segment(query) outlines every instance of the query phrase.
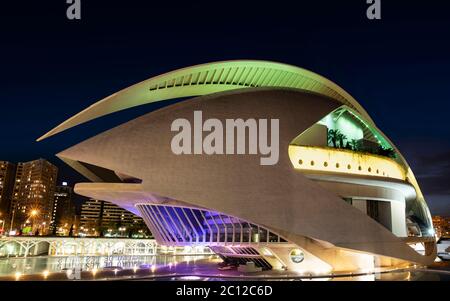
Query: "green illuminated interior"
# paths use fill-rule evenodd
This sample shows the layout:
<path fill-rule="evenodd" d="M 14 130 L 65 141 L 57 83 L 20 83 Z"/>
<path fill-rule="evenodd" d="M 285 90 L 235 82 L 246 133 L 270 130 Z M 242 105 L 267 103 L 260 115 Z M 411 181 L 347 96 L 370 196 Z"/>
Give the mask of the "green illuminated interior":
<path fill-rule="evenodd" d="M 358 152 L 374 154 L 392 158 L 397 160 L 399 158 L 394 148 L 375 126 L 368 122 L 352 109 L 344 105 L 335 110 L 323 118 L 303 133 L 293 140 L 292 144 L 297 145 L 328 147 L 332 147 L 352 150 Z"/>
<path fill-rule="evenodd" d="M 347 141 L 364 139 L 376 143 L 385 149 L 390 149 L 394 148 L 390 144 L 377 129 L 367 122 L 358 114 L 351 109 L 345 106 L 343 106 L 334 111 L 322 119 L 317 123 L 327 127 L 329 129 L 338 130 L 345 135 Z"/>
<path fill-rule="evenodd" d="M 341 114 L 342 110 L 336 111 L 328 115 L 318 122 L 318 124 L 321 124 L 327 127 L 328 130 L 338 130 L 346 136 L 348 140 L 359 140 L 364 138 L 364 133 L 362 127 L 356 121 L 342 113 Z"/>

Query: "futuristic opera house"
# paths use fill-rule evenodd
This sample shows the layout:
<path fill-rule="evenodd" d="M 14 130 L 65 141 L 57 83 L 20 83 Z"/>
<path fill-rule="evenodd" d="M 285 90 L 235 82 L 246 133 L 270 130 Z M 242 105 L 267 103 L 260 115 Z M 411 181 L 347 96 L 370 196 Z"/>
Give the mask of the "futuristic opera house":
<path fill-rule="evenodd" d="M 94 104 L 61 124 L 39 139 L 43 139 L 83 123 L 114 112 L 149 103 L 173 99 L 181 100 L 102 133 L 59 153 L 58 157 L 89 179 L 93 183 L 78 183 L 74 189 L 78 194 L 114 203 L 142 217 L 159 243 L 168 246 L 206 245 L 228 263 L 252 262 L 263 269 L 282 269 L 315 274 L 372 269 L 378 267 L 401 267 L 414 264 L 427 265 L 435 259 L 436 249 L 430 213 L 412 171 L 398 149 L 377 127 L 369 115 L 355 99 L 334 83 L 314 73 L 297 67 L 267 61 L 226 61 L 185 68 L 154 77 L 118 92 Z M 194 122 L 194 112 L 202 111 L 202 117 L 225 121 L 231 119 L 264 119 L 279 120 L 279 158 L 275 165 L 261 165 L 259 156 L 243 153 L 235 155 L 201 154 L 175 154 L 170 147 L 174 134 L 170 127 L 177 118 Z"/>

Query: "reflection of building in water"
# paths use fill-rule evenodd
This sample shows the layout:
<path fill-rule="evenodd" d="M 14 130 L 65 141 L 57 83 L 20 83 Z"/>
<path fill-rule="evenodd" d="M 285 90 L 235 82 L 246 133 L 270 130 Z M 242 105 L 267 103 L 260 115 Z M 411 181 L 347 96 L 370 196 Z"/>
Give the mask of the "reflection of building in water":
<path fill-rule="evenodd" d="M 82 271 L 89 271 L 95 269 L 112 268 L 131 269 L 135 268 L 148 269 L 155 265 L 165 266 L 169 264 L 176 264 L 182 262 L 193 262 L 211 257 L 199 255 L 179 256 L 163 255 L 141 256 L 114 255 L 112 256 L 73 256 L 58 258 L 57 261 L 55 270 L 79 269 Z"/>

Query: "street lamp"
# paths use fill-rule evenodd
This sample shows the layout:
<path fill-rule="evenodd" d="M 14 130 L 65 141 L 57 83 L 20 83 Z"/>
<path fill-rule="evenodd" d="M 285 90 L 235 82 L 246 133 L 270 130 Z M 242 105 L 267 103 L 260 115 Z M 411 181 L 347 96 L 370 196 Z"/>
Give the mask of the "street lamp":
<path fill-rule="evenodd" d="M 4 220 L 0 220 L 0 225 L 1 223 L 2 227 L 0 227 L 0 234 L 1 236 L 4 232 Z M 2 217 L 2 214 L 4 213 L 0 212 L 0 217 Z"/>
<path fill-rule="evenodd" d="M 126 229 L 125 227 L 119 227 L 118 231 L 119 230 L 121 234 L 121 236 L 125 235 L 122 233 L 127 230 Z"/>
<path fill-rule="evenodd" d="M 30 211 L 30 216 L 32 220 L 31 231 L 32 231 L 32 235 L 34 235 L 34 228 L 35 222 L 35 218 L 39 213 L 39 211 L 35 209 L 34 209 Z"/>
<path fill-rule="evenodd" d="M 12 214 L 10 223 L 10 227 L 9 234 L 7 235 L 11 235 L 14 221 L 15 213 L 16 209 L 18 209 L 18 203 L 16 203 L 15 205 L 14 203 L 12 210 Z"/>
<path fill-rule="evenodd" d="M 39 230 L 40 234 L 41 236 L 44 231 L 46 226 L 46 222 L 42 222 L 41 226 L 39 226 L 40 230 L 40 232 Z"/>

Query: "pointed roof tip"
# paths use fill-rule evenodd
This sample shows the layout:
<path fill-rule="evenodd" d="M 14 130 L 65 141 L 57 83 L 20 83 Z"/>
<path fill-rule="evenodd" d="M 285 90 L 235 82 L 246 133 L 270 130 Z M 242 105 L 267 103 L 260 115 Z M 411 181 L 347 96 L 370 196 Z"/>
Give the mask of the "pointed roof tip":
<path fill-rule="evenodd" d="M 43 135 L 36 139 L 36 142 L 41 142 L 41 141 L 46 139 L 55 134 L 53 131 L 55 130 L 53 128 L 52 130 Z"/>

